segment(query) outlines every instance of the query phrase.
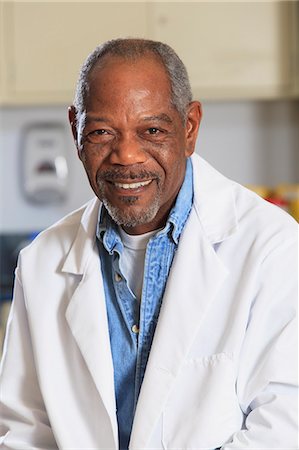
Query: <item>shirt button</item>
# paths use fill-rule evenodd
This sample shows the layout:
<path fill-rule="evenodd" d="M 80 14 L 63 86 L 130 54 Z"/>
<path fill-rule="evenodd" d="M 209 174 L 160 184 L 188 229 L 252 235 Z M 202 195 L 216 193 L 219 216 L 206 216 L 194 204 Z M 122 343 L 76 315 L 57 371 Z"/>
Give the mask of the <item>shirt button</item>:
<path fill-rule="evenodd" d="M 131 329 L 133 333 L 137 334 L 138 332 L 139 334 L 139 329 L 137 325 L 135 324 L 134 324 Z"/>
<path fill-rule="evenodd" d="M 116 282 L 120 282 L 122 279 L 121 275 L 118 273 L 116 271 L 114 277 Z"/>

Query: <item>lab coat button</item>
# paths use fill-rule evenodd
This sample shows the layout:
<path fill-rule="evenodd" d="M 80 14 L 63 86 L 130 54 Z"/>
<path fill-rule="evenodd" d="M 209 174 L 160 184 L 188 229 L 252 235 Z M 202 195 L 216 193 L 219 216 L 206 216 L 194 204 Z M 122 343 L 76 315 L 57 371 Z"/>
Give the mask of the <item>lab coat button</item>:
<path fill-rule="evenodd" d="M 116 282 L 120 282 L 122 279 L 121 275 L 118 273 L 116 271 L 114 277 Z"/>
<path fill-rule="evenodd" d="M 134 324 L 131 329 L 133 333 L 137 334 L 139 331 L 139 329 L 137 325 L 135 324 Z"/>

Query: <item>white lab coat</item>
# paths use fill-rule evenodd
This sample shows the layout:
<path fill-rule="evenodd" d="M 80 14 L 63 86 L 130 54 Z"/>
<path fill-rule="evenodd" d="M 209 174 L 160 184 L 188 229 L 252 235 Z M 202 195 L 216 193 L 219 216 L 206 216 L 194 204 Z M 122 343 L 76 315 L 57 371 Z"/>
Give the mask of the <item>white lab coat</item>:
<path fill-rule="evenodd" d="M 297 449 L 296 402 L 296 343 L 294 319 L 296 303 L 297 223 L 276 207 L 263 201 L 253 193 L 222 176 L 197 156 L 193 156 L 195 199 L 191 213 L 181 237 L 171 270 L 136 411 L 130 443 L 130 449 L 268 449 Z M 100 262 L 95 241 L 95 230 L 99 205 L 99 200 L 92 200 L 89 204 L 68 216 L 38 236 L 32 244 L 21 252 L 16 273 L 14 301 L 10 317 L 2 367 L 1 390 L 1 449 L 118 449 L 117 426 L 112 363 Z"/>

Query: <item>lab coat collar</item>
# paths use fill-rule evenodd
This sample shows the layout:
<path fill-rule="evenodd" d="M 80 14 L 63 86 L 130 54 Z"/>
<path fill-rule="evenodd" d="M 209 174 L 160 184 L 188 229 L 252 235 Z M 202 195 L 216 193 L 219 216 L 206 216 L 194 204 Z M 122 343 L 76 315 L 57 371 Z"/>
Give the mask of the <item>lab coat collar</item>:
<path fill-rule="evenodd" d="M 218 243 L 229 237 L 237 231 L 238 227 L 238 222 L 236 212 L 234 193 L 234 188 L 235 182 L 229 180 L 215 169 L 207 162 L 196 154 L 191 157 L 193 165 L 194 173 L 194 207 L 202 227 L 203 231 L 212 245 Z"/>
<path fill-rule="evenodd" d="M 193 166 L 194 200 L 193 207 L 197 215 L 203 231 L 207 237 L 211 244 L 219 243 L 233 234 L 238 229 L 238 223 L 236 214 L 234 194 L 234 182 L 230 181 L 212 167 L 202 158 L 195 154 L 191 158 Z M 96 232 L 100 202 L 96 197 L 88 203 L 82 215 L 81 222 L 77 235 L 62 268 L 62 272 L 68 272 L 76 274 L 84 274 L 86 264 L 92 252 L 97 251 L 95 246 Z"/>
<path fill-rule="evenodd" d="M 71 273 L 81 275 L 85 273 L 88 262 L 92 255 L 97 254 L 96 241 L 96 236 L 95 231 L 98 217 L 98 213 L 100 202 L 97 198 L 92 199 L 87 205 L 82 208 L 83 212 L 75 238 L 63 264 L 62 268 L 62 272 Z M 79 214 L 80 210 L 76 213 Z"/>

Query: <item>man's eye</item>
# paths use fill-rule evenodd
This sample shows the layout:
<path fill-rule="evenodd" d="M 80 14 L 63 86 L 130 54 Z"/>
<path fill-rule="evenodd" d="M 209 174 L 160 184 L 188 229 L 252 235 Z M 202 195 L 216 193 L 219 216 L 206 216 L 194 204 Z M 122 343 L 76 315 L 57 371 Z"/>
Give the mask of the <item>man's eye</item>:
<path fill-rule="evenodd" d="M 98 143 L 102 143 L 103 141 L 103 137 L 109 136 L 110 133 L 107 130 L 103 129 L 98 129 L 88 133 L 86 136 L 87 141 L 97 144 Z"/>
<path fill-rule="evenodd" d="M 96 130 L 90 133 L 90 134 L 95 135 L 103 135 L 107 133 L 107 131 L 103 129 L 98 129 L 100 130 Z"/>
<path fill-rule="evenodd" d="M 148 129 L 149 134 L 154 135 L 158 134 L 160 131 L 160 130 L 154 127 L 152 127 Z"/>

